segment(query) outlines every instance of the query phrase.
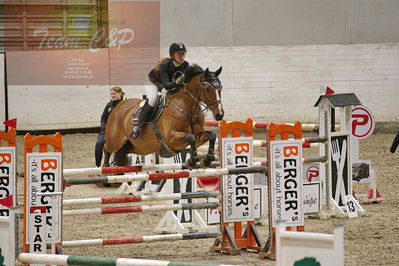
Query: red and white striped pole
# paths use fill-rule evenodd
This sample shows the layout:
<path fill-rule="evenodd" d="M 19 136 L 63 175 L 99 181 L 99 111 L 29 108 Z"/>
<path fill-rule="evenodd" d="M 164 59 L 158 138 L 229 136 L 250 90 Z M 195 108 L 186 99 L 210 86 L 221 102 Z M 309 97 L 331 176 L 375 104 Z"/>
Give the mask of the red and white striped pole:
<path fill-rule="evenodd" d="M 145 195 L 131 196 L 109 197 L 88 198 L 80 199 L 68 199 L 63 201 L 63 206 L 71 206 L 83 204 L 109 204 L 124 203 L 137 202 L 154 201 L 173 200 L 188 199 L 201 198 L 218 197 L 221 193 L 218 191 L 207 191 L 203 192 L 196 192 L 178 193 L 163 195 Z"/>
<path fill-rule="evenodd" d="M 229 169 L 225 168 L 213 169 L 200 169 L 189 171 L 170 172 L 158 173 L 139 174 L 131 175 L 108 176 L 98 177 L 79 177 L 66 179 L 65 183 L 70 185 L 89 184 L 96 184 L 119 183 L 128 182 L 147 181 L 169 179 L 185 178 L 198 177 L 206 177 L 226 175 L 234 174 L 249 173 L 264 173 L 268 170 L 264 167 L 248 167 L 244 168 L 235 168 Z"/>
<path fill-rule="evenodd" d="M 63 175 L 66 176 L 89 175 L 95 175 L 118 174 L 125 173 L 146 172 L 165 171 L 180 170 L 189 169 L 183 164 L 147 164 L 143 165 L 123 166 L 114 167 L 92 168 L 87 168 L 65 169 L 63 171 Z M 219 162 L 213 162 L 210 167 L 211 168 L 220 166 Z"/>
<path fill-rule="evenodd" d="M 212 238 L 216 238 L 221 234 L 218 232 L 202 232 L 198 233 L 173 234 L 160 235 L 142 236 L 127 237 L 119 238 L 95 239 L 82 240 L 64 241 L 62 243 L 62 248 L 72 248 L 90 246 L 103 246 L 108 245 L 131 244 L 146 243 L 167 241 L 169 242 L 173 241 L 188 240 L 199 239 Z"/>
<path fill-rule="evenodd" d="M 99 214 L 103 215 L 108 214 L 131 213 L 153 212 L 158 211 L 181 210 L 206 209 L 214 209 L 219 207 L 221 205 L 217 202 L 207 202 L 205 203 L 193 203 L 179 204 L 159 205 L 155 205 L 149 206 L 145 205 L 141 206 L 124 206 L 110 207 L 98 208 L 84 209 L 64 210 L 63 213 L 64 216 L 80 215 L 91 214 Z"/>
<path fill-rule="evenodd" d="M 317 124 L 302 124 L 302 131 L 311 132 L 315 131 L 318 129 L 319 125 Z M 267 128 L 270 126 L 271 122 L 253 122 L 253 128 Z M 220 122 L 212 120 L 206 120 L 205 122 L 205 126 L 212 127 L 218 127 Z M 295 125 L 291 123 L 272 123 L 277 125 L 281 124 L 290 125 Z M 231 121 L 227 121 L 227 123 L 233 122 Z"/>

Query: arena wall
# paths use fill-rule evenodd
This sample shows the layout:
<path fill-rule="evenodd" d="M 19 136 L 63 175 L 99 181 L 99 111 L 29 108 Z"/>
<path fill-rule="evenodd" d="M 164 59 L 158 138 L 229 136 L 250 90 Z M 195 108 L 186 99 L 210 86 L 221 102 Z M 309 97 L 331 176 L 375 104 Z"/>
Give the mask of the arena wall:
<path fill-rule="evenodd" d="M 295 121 L 310 122 L 317 122 L 317 110 L 313 106 L 319 95 L 320 87 L 329 86 L 337 92 L 355 92 L 364 105 L 372 109 L 378 122 L 395 122 L 399 120 L 399 111 L 397 107 L 399 80 L 397 75 L 399 71 L 399 44 L 359 44 L 355 45 L 309 45 L 287 46 L 245 46 L 223 47 L 190 47 L 187 59 L 190 63 L 197 63 L 204 67 L 209 66 L 211 70 L 216 70 L 219 66 L 223 66 L 223 71 L 220 77 L 223 84 L 223 99 L 227 120 L 242 120 L 250 117 L 257 121 L 268 121 L 291 122 Z M 9 118 L 17 117 L 19 130 L 34 130 L 80 128 L 99 126 L 100 116 L 108 99 L 108 86 L 20 86 L 8 85 Z M 144 91 L 140 86 L 124 86 L 127 97 L 141 97 Z M 164 48 L 162 54 L 167 53 Z"/>
<path fill-rule="evenodd" d="M 329 86 L 337 92 L 355 92 L 363 103 L 374 111 L 377 122 L 398 122 L 399 110 L 395 105 L 398 98 L 399 32 L 396 26 L 399 21 L 399 2 L 395 0 L 333 0 L 329 1 L 307 0 L 274 1 L 270 0 L 244 0 L 160 0 L 161 55 L 167 55 L 167 47 L 172 41 L 182 40 L 188 47 L 187 61 L 215 70 L 222 65 L 223 99 L 227 120 L 242 120 L 250 117 L 257 121 L 304 122 L 317 122 L 317 112 L 313 105 L 318 97 L 321 87 Z M 6 96 L 4 82 L 0 83 L 0 119 L 18 117 L 18 130 L 66 129 L 98 127 L 102 111 L 109 98 L 109 90 L 113 82 L 102 85 L 17 85 L 12 82 L 31 74 L 22 72 L 21 62 L 8 71 L 8 91 Z M 140 85 L 123 86 L 127 97 L 141 97 L 144 91 Z M 114 69 L 110 67 L 102 72 L 109 76 Z M 50 51 L 42 60 L 48 60 L 54 51 Z M 9 52 L 8 58 L 18 52 Z M 121 63 L 126 64 L 130 60 L 126 59 Z M 7 101 L 8 105 L 7 116 L 5 108 Z"/>
<path fill-rule="evenodd" d="M 295 45 L 344 44 L 379 43 L 394 43 L 399 42 L 399 33 L 396 27 L 399 22 L 399 2 L 395 0 L 384 0 L 380 1 L 372 0 L 286 0 L 282 1 L 268 0 L 189 0 L 161 0 L 161 43 L 164 47 L 177 40 L 184 40 L 190 46 L 202 47 L 213 46 Z"/>

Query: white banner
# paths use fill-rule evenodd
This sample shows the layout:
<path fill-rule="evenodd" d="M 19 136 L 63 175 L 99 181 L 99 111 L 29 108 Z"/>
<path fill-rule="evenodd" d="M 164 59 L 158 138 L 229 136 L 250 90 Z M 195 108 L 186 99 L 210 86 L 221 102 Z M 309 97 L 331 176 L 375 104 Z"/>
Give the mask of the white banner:
<path fill-rule="evenodd" d="M 9 207 L 18 205 L 16 203 L 17 192 L 16 194 L 16 156 L 15 147 L 0 147 L 0 216 L 8 217 L 10 214 Z"/>
<path fill-rule="evenodd" d="M 272 182 L 271 186 L 272 196 L 272 226 L 276 228 L 276 222 L 283 222 L 287 226 L 303 226 L 304 224 L 303 198 L 302 177 L 302 145 L 301 140 L 286 140 L 282 141 L 270 141 L 270 164 L 269 164 Z"/>
<path fill-rule="evenodd" d="M 230 175 L 223 176 L 223 221 L 227 223 L 232 222 L 237 222 L 254 221 L 255 217 L 253 201 L 253 197 L 254 181 L 253 174 L 249 173 L 248 174 Z M 222 138 L 222 168 L 238 168 L 251 167 L 253 160 L 253 137 L 236 137 L 232 138 Z"/>
<path fill-rule="evenodd" d="M 313 182 L 311 183 L 304 183 L 303 186 L 303 200 L 304 212 L 305 214 L 318 213 L 320 210 L 320 182 Z"/>
<path fill-rule="evenodd" d="M 27 198 L 25 213 L 30 214 L 30 207 L 45 206 L 46 208 L 47 240 L 50 244 L 52 239 L 58 243 L 61 241 L 61 236 L 62 210 L 61 212 L 62 197 L 58 195 L 53 200 L 54 205 L 59 206 L 54 209 L 52 205 L 52 201 L 51 196 L 39 196 L 38 193 L 46 193 L 44 194 L 58 193 L 62 192 L 62 184 L 61 180 L 62 174 L 62 153 L 48 153 L 27 153 L 27 180 L 26 184 Z M 30 235 L 31 237 L 30 230 L 34 227 L 30 224 L 31 220 L 28 216 L 26 228 L 27 230 L 27 244 L 31 243 Z M 53 235 L 53 229 L 56 230 Z M 55 223 L 53 227 L 53 222 Z"/>
<path fill-rule="evenodd" d="M 46 254 L 46 206 L 36 206 L 30 208 L 29 215 L 29 222 L 33 230 L 29 230 L 29 235 L 30 243 L 29 241 L 30 249 L 30 253 L 42 254 Z M 38 263 L 33 265 L 39 265 Z"/>

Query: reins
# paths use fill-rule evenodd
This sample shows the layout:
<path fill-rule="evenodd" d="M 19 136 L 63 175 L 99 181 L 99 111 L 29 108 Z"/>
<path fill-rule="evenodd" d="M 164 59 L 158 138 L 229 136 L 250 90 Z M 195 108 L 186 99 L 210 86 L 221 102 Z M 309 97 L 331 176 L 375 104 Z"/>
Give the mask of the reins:
<path fill-rule="evenodd" d="M 212 105 L 221 103 L 221 100 L 217 100 L 207 104 L 201 100 L 203 98 L 203 94 L 206 88 L 203 84 L 208 84 L 211 88 L 218 91 L 222 89 L 222 87 L 220 84 L 220 80 L 217 78 L 210 78 L 204 79 L 203 74 L 202 74 L 200 82 L 200 94 L 199 99 L 192 94 L 187 88 L 188 84 L 186 83 L 182 83 L 183 88 L 179 90 L 183 93 L 187 93 L 197 104 L 198 102 L 199 110 L 196 114 L 192 114 L 192 112 L 188 112 L 182 108 L 177 106 L 170 103 L 172 96 L 169 97 L 169 103 L 168 103 L 163 106 L 167 107 L 171 107 L 180 112 L 191 118 L 191 122 L 194 123 L 198 116 L 202 113 L 208 110 Z M 219 88 L 215 88 L 213 84 L 216 80 L 219 85 Z M 210 82 L 209 81 L 209 80 L 214 80 Z"/>

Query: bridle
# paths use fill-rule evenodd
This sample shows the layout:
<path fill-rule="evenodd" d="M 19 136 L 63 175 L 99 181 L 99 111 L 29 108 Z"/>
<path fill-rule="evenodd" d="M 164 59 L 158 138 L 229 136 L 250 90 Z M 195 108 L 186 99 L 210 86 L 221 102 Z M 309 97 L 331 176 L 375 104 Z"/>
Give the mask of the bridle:
<path fill-rule="evenodd" d="M 199 112 L 204 112 L 209 109 L 210 109 L 210 106 L 217 104 L 221 104 L 220 93 L 222 86 L 220 81 L 218 77 L 210 77 L 206 78 L 204 77 L 204 73 L 202 73 L 200 83 L 200 94 L 199 99 L 198 99 L 188 91 L 184 90 L 197 102 L 205 108 L 200 110 Z M 217 98 L 218 99 L 214 101 L 209 103 L 204 102 L 204 96 L 205 90 L 208 88 L 204 85 L 207 85 L 212 89 L 216 91 Z M 184 83 L 185 87 L 188 85 Z"/>
<path fill-rule="evenodd" d="M 205 109 L 202 111 L 208 110 L 212 105 L 221 104 L 220 91 L 221 93 L 222 87 L 221 83 L 218 77 L 204 78 L 204 74 L 203 73 L 201 78 L 200 85 L 200 91 L 201 89 L 200 96 L 201 102 L 205 105 Z M 216 91 L 217 98 L 218 99 L 214 101 L 209 103 L 205 103 L 203 100 L 203 93 L 204 93 L 206 89 L 205 84 L 209 85 L 210 88 Z"/>
<path fill-rule="evenodd" d="M 181 108 L 178 107 L 170 104 L 166 104 L 165 106 L 170 106 L 191 118 L 192 122 L 194 122 L 200 113 L 202 113 L 210 109 L 210 106 L 217 104 L 222 104 L 220 96 L 220 94 L 222 87 L 221 83 L 218 77 L 209 77 L 205 78 L 203 73 L 202 73 L 200 81 L 200 94 L 199 99 L 192 94 L 187 90 L 187 85 L 189 84 L 185 83 L 181 84 L 183 87 L 180 92 L 186 93 L 192 98 L 201 106 L 204 108 L 201 108 L 200 106 L 200 110 L 195 114 L 194 115 L 189 113 Z M 205 90 L 207 89 L 206 85 L 207 85 L 212 89 L 216 91 L 217 98 L 218 99 L 212 102 L 208 103 L 207 103 L 203 101 L 204 97 Z"/>

